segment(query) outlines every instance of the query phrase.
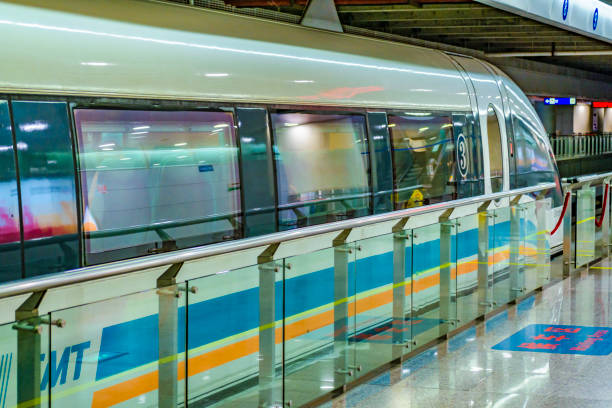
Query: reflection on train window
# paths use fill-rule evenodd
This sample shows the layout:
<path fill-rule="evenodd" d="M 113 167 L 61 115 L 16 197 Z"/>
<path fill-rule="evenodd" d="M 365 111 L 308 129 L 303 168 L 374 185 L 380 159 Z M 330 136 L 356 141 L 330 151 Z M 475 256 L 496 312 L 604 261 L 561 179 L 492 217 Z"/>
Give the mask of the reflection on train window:
<path fill-rule="evenodd" d="M 501 132 L 497 114 L 492 105 L 489 105 L 487 112 L 487 126 L 488 136 L 489 154 L 490 172 L 492 193 L 501 192 L 503 189 L 503 162 L 501 138 Z"/>
<path fill-rule="evenodd" d="M 370 203 L 367 148 L 365 117 L 361 115 L 278 112 L 271 114 L 275 145 L 274 145 L 277 174 L 277 184 L 279 207 L 279 222 L 281 230 L 367 215 L 369 211 Z"/>
<path fill-rule="evenodd" d="M 195 246 L 240 237 L 241 227 L 238 164 L 233 115 L 227 112 L 190 112 L 75 109 L 74 113 L 78 138 L 83 204 L 83 224 L 88 264 L 92 264 L 180 248 Z"/>
<path fill-rule="evenodd" d="M 388 115 L 389 127 L 392 143 L 394 167 L 394 198 L 396 209 L 414 207 L 442 201 L 456 199 L 455 164 L 455 154 L 453 136 L 453 126 L 451 115 L 427 112 L 406 112 L 402 114 L 392 114 Z"/>
<path fill-rule="evenodd" d="M 18 161 L 23 222 L 25 273 L 25 277 L 62 271 L 79 267 L 77 221 L 77 212 L 74 161 L 68 116 L 67 103 L 61 102 L 13 101 L 12 105 Z"/>
<path fill-rule="evenodd" d="M 13 144 L 8 106 L 6 101 L 0 101 L 0 260 L 0 283 L 21 278 L 21 254 L 19 208 Z"/>

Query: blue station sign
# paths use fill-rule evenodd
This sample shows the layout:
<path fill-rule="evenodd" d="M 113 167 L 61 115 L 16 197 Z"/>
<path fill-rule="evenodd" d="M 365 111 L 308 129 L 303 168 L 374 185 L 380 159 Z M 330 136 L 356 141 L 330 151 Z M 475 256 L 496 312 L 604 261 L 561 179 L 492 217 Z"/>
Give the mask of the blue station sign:
<path fill-rule="evenodd" d="M 576 98 L 560 98 L 549 97 L 545 98 L 544 103 L 547 105 L 575 105 L 576 103 Z"/>
<path fill-rule="evenodd" d="M 562 354 L 574 354 L 603 356 L 612 353 L 612 328 L 606 327 L 596 327 L 538 324 L 532 324 L 524 328 L 505 340 L 491 348 L 497 350 L 539 352 Z"/>
<path fill-rule="evenodd" d="M 569 13 L 570 0 L 564 0 L 562 8 L 562 16 L 564 21 L 568 19 L 567 18 Z"/>

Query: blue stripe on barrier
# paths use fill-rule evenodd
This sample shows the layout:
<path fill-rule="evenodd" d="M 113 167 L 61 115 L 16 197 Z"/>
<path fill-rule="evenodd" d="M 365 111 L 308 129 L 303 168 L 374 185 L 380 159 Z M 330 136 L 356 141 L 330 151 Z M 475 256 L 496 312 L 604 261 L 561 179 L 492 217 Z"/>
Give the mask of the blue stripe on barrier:
<path fill-rule="evenodd" d="M 191 349 L 259 327 L 259 290 L 257 287 L 189 305 L 189 329 L 188 348 Z M 99 356 L 113 355 L 115 358 L 99 358 L 96 374 L 96 381 L 158 360 L 158 315 L 152 315 L 103 328 Z M 333 267 L 285 280 L 285 316 L 292 316 L 333 302 Z M 357 260 L 356 268 L 359 272 L 359 279 L 355 277 L 355 262 L 349 263 L 349 295 L 360 293 L 392 283 L 393 269 L 393 252 L 388 252 Z M 414 245 L 413 250 L 418 256 L 414 257 L 412 270 L 418 273 L 432 268 L 440 264 L 439 240 Z M 454 236 L 451 245 L 454 258 L 457 239 L 462 243 L 458 247 L 457 256 L 462 259 L 476 254 L 475 250 L 478 238 L 478 231 L 474 229 L 459 233 L 458 237 Z M 282 319 L 283 306 L 282 301 L 283 281 L 276 282 L 275 311 L 276 321 Z M 180 354 L 185 351 L 184 331 L 177 333 Z M 178 327 L 185 327 L 185 310 L 183 306 L 179 310 Z M 497 232 L 509 233 L 509 222 L 496 224 Z M 406 250 L 406 262 L 410 266 L 411 255 L 410 246 Z M 411 269 L 407 267 L 406 278 L 411 276 Z M 490 226 L 490 238 L 494 231 Z"/>

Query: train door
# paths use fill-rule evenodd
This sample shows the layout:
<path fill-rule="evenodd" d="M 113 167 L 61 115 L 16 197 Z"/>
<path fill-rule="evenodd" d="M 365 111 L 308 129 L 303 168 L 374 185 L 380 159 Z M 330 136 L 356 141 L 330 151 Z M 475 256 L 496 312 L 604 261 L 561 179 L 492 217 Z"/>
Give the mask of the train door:
<path fill-rule="evenodd" d="M 495 78 L 484 64 L 473 58 L 453 55 L 452 57 L 466 72 L 474 89 L 478 116 L 477 123 L 479 123 L 482 137 L 483 155 L 483 163 L 485 179 L 485 194 L 507 191 L 509 187 L 509 166 L 505 119 L 503 101 L 501 93 Z"/>
<path fill-rule="evenodd" d="M 463 198 L 481 195 L 484 193 L 484 179 L 482 169 L 482 151 L 481 140 L 473 113 L 454 113 L 452 117 L 454 142 L 456 157 L 456 176 L 457 198 Z"/>

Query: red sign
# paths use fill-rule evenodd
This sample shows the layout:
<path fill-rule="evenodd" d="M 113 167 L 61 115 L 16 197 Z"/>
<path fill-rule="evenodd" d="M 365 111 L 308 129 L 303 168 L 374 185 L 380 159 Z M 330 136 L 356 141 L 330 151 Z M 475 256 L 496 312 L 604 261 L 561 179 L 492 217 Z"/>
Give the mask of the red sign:
<path fill-rule="evenodd" d="M 593 102 L 592 106 L 594 107 L 592 108 L 612 108 L 612 102 Z"/>

